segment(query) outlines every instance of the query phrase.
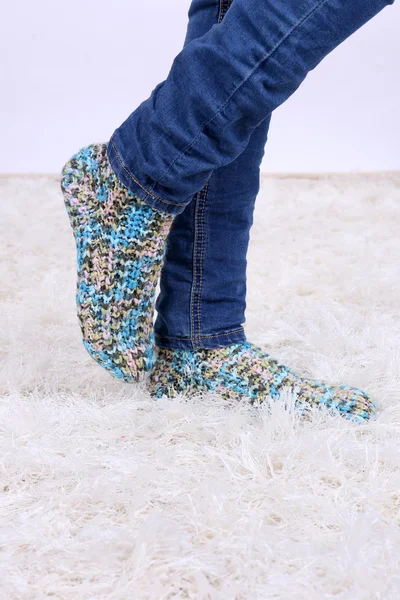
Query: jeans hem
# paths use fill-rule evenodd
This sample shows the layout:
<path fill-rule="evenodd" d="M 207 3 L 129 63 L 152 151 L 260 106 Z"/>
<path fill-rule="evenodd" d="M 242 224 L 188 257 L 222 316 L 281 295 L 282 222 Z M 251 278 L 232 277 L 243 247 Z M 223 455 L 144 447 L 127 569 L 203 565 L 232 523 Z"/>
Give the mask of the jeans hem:
<path fill-rule="evenodd" d="M 174 203 L 163 199 L 154 195 L 151 190 L 142 185 L 137 177 L 130 172 L 124 164 L 116 147 L 112 136 L 110 141 L 107 145 L 107 154 L 112 169 L 117 178 L 125 187 L 152 208 L 164 214 L 176 215 L 182 212 L 188 203 Z"/>
<path fill-rule="evenodd" d="M 156 335 L 155 340 L 156 346 L 160 348 L 175 349 L 197 350 L 206 349 L 212 349 L 229 346 L 233 344 L 241 343 L 247 341 L 243 327 L 224 333 L 202 336 L 194 338 L 190 337 L 167 337 Z"/>

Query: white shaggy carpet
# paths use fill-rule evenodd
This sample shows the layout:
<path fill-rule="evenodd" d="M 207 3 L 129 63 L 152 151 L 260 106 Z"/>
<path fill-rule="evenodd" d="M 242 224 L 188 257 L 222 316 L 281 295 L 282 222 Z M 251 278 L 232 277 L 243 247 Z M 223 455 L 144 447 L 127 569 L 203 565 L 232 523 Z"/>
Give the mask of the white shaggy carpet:
<path fill-rule="evenodd" d="M 191 401 L 150 400 L 142 388 L 117 383 L 89 358 L 82 346 L 74 310 L 74 243 L 55 179 L 6 177 L 0 180 L 2 216 L 0 222 L 1 283 L 0 292 L 0 599 L 12 600 L 53 598 L 65 600 L 102 599 L 124 600 L 167 599 L 399 600 L 400 590 L 400 175 L 368 177 L 346 176 L 321 179 L 265 179 L 260 196 L 249 262 L 248 336 L 296 369 L 320 379 L 362 386 L 377 398 L 379 418 L 365 427 L 317 414 L 309 421 L 301 422 L 280 403 L 271 412 L 242 405 L 231 406 L 214 396 Z"/>

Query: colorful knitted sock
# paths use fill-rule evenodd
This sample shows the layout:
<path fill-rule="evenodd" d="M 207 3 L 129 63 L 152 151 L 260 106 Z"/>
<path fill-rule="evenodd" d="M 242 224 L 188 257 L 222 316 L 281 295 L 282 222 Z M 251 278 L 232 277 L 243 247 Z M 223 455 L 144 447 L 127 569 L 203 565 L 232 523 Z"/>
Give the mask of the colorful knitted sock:
<path fill-rule="evenodd" d="M 90 355 L 117 378 L 130 382 L 142 380 L 145 372 L 151 369 L 153 362 L 153 319 L 155 290 L 163 258 L 165 242 L 172 220 L 170 216 L 158 213 L 125 188 L 115 176 L 108 161 L 106 144 L 94 144 L 81 150 L 63 167 L 61 185 L 77 248 L 78 277 L 77 286 L 77 310 L 83 337 L 83 342 Z"/>
<path fill-rule="evenodd" d="M 370 419 L 376 412 L 375 405 L 366 393 L 358 389 L 346 386 L 329 386 L 324 383 L 298 376 L 289 369 L 272 358 L 258 347 L 248 342 L 210 350 L 199 350 L 195 351 L 181 350 L 159 349 L 155 365 L 149 377 L 148 388 L 154 397 L 173 396 L 180 394 L 189 396 L 210 391 L 217 393 L 228 399 L 237 399 L 248 398 L 252 403 L 266 401 L 268 397 L 279 399 L 282 389 L 288 387 L 297 392 L 296 406 L 304 411 L 311 406 L 324 407 L 359 422 Z"/>

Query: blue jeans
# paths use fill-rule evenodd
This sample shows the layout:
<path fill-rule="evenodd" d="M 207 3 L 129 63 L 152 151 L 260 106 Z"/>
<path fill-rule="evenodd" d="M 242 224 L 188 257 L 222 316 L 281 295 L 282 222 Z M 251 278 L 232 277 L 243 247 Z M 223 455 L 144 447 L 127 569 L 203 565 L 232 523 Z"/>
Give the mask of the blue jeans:
<path fill-rule="evenodd" d="M 259 170 L 266 142 L 271 113 L 297 89 L 309 72 L 332 50 L 393 0 L 232 0 L 193 0 L 189 15 L 189 27 L 184 49 L 176 58 L 167 79 L 156 87 L 149 99 L 142 103 L 114 133 L 108 146 L 108 154 L 113 169 L 123 184 L 157 210 L 176 215 L 167 243 L 166 258 L 161 277 L 161 292 L 157 302 L 158 315 L 155 326 L 156 343 L 161 347 L 194 349 L 221 347 L 246 340 L 243 328 L 246 290 L 246 257 L 255 199 L 259 189 Z"/>

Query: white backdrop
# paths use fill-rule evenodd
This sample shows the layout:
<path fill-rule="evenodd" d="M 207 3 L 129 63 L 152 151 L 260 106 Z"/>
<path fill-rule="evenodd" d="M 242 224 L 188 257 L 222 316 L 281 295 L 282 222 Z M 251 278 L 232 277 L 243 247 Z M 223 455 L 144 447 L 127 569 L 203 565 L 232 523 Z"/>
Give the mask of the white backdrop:
<path fill-rule="evenodd" d="M 2 91 L 0 97 L 0 172 L 57 172 L 72 152 L 89 142 L 105 140 L 136 106 L 149 95 L 154 86 L 166 77 L 173 58 L 183 45 L 189 0 L 112 0 L 69 0 L 65 2 L 50 0 L 22 0 L 18 2 L 3 2 L 0 27 L 1 71 Z M 398 170 L 400 166 L 399 142 L 400 138 L 400 3 L 387 9 L 327 58 L 288 102 L 275 113 L 263 167 L 264 171 L 279 172 Z"/>

